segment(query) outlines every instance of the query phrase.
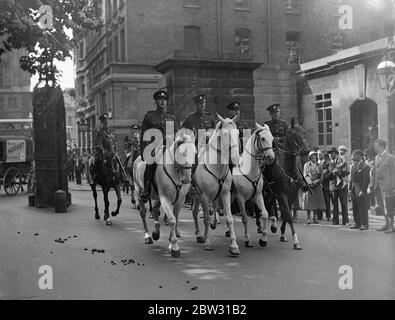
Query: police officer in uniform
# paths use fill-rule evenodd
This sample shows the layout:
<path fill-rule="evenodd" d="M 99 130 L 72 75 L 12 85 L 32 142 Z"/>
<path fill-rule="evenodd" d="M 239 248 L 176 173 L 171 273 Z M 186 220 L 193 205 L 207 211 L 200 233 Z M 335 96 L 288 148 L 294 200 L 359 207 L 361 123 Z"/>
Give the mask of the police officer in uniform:
<path fill-rule="evenodd" d="M 205 129 L 203 130 L 215 129 L 216 125 L 216 121 L 214 116 L 210 113 L 206 111 L 206 106 L 207 102 L 206 100 L 206 96 L 202 95 L 198 95 L 193 98 L 194 104 L 195 102 L 196 111 L 188 115 L 181 128 L 191 129 L 190 130 L 194 131 L 196 137 L 195 141 L 196 147 L 198 144 L 198 130 Z"/>
<path fill-rule="evenodd" d="M 267 110 L 270 114 L 272 120 L 267 121 L 265 122 L 269 127 L 273 136 L 275 139 L 280 145 L 282 147 L 285 141 L 285 138 L 288 132 L 289 128 L 288 124 L 283 120 L 279 118 L 280 112 L 280 104 L 273 104 L 267 108 Z"/>
<path fill-rule="evenodd" d="M 176 119 L 174 115 L 167 112 L 167 108 L 169 97 L 168 92 L 161 90 L 155 92 L 153 96 L 157 107 L 155 111 L 151 111 L 147 112 L 144 118 L 141 126 L 140 141 L 140 153 L 143 160 L 148 160 L 144 158 L 144 149 L 154 140 L 148 141 L 144 141 L 144 134 L 147 130 L 152 129 L 156 129 L 160 130 L 162 134 L 163 144 L 164 146 L 166 143 L 166 122 L 173 122 L 174 126 L 174 131 L 176 132 L 178 128 L 177 127 Z M 155 171 L 157 164 L 147 162 L 146 169 L 144 175 L 144 189 L 140 193 L 140 197 L 145 203 L 149 200 L 151 189 L 151 184 L 153 180 Z"/>
<path fill-rule="evenodd" d="M 239 150 L 241 154 L 243 151 L 244 144 L 243 139 L 243 130 L 248 129 L 249 129 L 246 122 L 239 117 L 239 119 L 236 123 L 237 128 L 239 131 Z M 236 115 L 240 114 L 240 102 L 236 101 L 233 102 L 226 106 L 227 112 L 227 116 L 229 119 L 233 119 Z"/>

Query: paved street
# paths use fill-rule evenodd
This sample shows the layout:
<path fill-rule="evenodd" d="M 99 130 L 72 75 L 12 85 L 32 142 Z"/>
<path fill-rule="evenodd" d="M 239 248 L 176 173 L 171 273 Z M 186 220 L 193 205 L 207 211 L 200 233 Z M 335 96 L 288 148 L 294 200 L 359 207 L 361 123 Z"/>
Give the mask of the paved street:
<path fill-rule="evenodd" d="M 183 209 L 180 222 L 181 239 L 180 244 L 182 252 L 179 259 L 172 259 L 167 251 L 168 227 L 162 225 L 161 239 L 152 245 L 145 245 L 139 215 L 130 203 L 129 197 L 125 196 L 120 216 L 113 219 L 113 226 L 105 226 L 103 221 L 94 221 L 93 200 L 88 190 L 71 184 L 73 204 L 67 214 L 55 214 L 52 209 L 37 209 L 27 207 L 27 194 L 20 194 L 13 198 L 0 194 L 0 299 L 212 299 L 395 299 L 395 254 L 395 234 L 388 235 L 371 230 L 366 232 L 355 231 L 343 226 L 332 226 L 325 222 L 321 225 L 306 226 L 304 212 L 299 212 L 300 220 L 296 227 L 304 249 L 300 252 L 292 250 L 292 242 L 286 244 L 279 242 L 279 235 L 270 235 L 268 248 L 259 248 L 254 220 L 250 220 L 251 234 L 255 247 L 250 249 L 243 248 L 242 223 L 238 218 L 235 226 L 242 255 L 238 258 L 231 258 L 228 254 L 228 240 L 224 236 L 224 221 L 220 224 L 212 237 L 215 251 L 207 252 L 195 241 L 191 211 Z M 40 290 L 38 284 L 40 276 L 38 270 L 41 265 L 50 265 L 53 270 L 53 290 Z M 344 265 L 352 266 L 353 273 L 353 290 L 340 290 L 338 284 L 340 276 L 339 268 Z M 382 224 L 382 217 L 375 217 L 371 221 L 372 230 Z M 111 205 L 115 205 L 115 194 L 111 192 Z M 101 193 L 99 197 L 100 209 L 104 208 Z M 105 252 L 92 252 L 94 248 Z M 288 228 L 288 238 L 292 239 Z"/>

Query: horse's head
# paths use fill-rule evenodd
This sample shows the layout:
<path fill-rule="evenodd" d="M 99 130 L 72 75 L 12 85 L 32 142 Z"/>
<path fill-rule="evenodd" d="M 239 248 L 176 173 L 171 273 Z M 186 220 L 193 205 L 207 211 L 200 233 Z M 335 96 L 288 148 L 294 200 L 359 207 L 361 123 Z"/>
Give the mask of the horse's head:
<path fill-rule="evenodd" d="M 263 127 L 256 123 L 256 130 L 253 135 L 253 139 L 251 149 L 252 156 L 257 155 L 262 164 L 272 164 L 275 160 L 275 155 L 273 149 L 273 141 L 274 139 L 271 133 L 270 128 L 265 124 Z"/>
<path fill-rule="evenodd" d="M 306 131 L 303 127 L 302 124 L 296 123 L 294 118 L 292 118 L 291 122 L 291 126 L 290 130 L 289 130 L 285 140 L 285 148 L 287 151 L 299 153 L 307 153 L 309 152 L 309 148 L 308 143 L 306 137 Z"/>
<path fill-rule="evenodd" d="M 191 181 L 191 173 L 193 165 L 195 162 L 195 156 L 197 152 L 195 144 L 195 139 L 193 134 L 191 135 L 182 130 L 181 130 L 176 139 L 174 143 L 174 165 L 178 172 L 180 172 L 181 178 L 181 183 L 185 184 L 189 184 Z"/>
<path fill-rule="evenodd" d="M 221 146 L 221 153 L 228 155 L 230 149 L 230 163 L 234 164 L 238 164 L 240 156 L 239 153 L 239 131 L 237 128 L 236 123 L 239 119 L 239 113 L 232 119 L 227 118 L 225 119 L 218 115 L 219 122 L 217 125 L 215 132 L 217 134 L 220 136 Z M 212 139 L 215 135 L 213 133 Z"/>

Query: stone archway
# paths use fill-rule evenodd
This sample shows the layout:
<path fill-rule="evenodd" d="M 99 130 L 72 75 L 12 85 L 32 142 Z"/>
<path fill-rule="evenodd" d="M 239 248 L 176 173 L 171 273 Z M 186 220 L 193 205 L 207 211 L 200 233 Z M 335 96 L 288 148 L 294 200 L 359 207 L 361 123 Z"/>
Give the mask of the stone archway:
<path fill-rule="evenodd" d="M 350 108 L 351 136 L 351 144 L 352 150 L 359 149 L 363 150 L 369 147 L 369 142 L 373 139 L 378 137 L 378 105 L 374 101 L 369 99 L 359 100 L 353 103 Z"/>

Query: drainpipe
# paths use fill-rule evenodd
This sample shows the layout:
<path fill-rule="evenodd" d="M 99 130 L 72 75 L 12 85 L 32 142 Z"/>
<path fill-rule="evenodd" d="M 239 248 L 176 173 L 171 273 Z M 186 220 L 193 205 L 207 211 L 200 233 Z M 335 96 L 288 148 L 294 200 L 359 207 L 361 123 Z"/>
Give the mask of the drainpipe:
<path fill-rule="evenodd" d="M 218 58 L 221 58 L 223 53 L 222 40 L 222 28 L 221 11 L 222 5 L 221 0 L 217 0 L 217 50 Z"/>

